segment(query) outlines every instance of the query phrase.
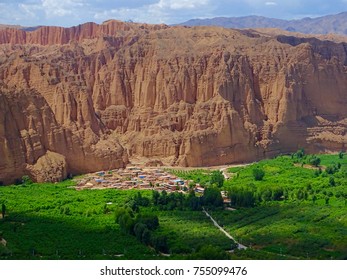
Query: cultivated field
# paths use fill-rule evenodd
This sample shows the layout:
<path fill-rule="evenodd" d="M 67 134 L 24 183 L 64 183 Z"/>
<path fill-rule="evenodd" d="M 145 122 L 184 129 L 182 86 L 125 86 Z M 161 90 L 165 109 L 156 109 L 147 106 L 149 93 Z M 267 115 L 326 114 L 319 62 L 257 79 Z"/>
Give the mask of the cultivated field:
<path fill-rule="evenodd" d="M 347 259 L 347 155 L 317 155 L 319 162 L 312 156 L 307 156 L 298 152 L 291 156 L 284 156 L 243 167 L 231 168 L 225 171 L 230 179 L 223 180 L 218 172 L 204 169 L 184 171 L 180 170 L 170 170 L 184 180 L 191 180 L 205 188 L 204 194 L 196 192 L 192 183 L 186 194 L 159 192 L 151 190 L 121 190 L 113 189 L 91 190 L 76 190 L 73 186 L 75 182 L 70 180 L 55 184 L 36 184 L 26 180 L 22 185 L 0 187 L 0 203 L 6 207 L 2 209 L 5 218 L 0 217 L 0 259 L 206 259 L 210 258 L 253 259 Z M 203 206 L 225 230 L 239 242 L 250 248 L 246 250 L 235 250 L 235 244 L 220 231 L 202 211 Z M 152 228 L 147 224 L 149 217 L 158 217 L 159 225 Z M 224 205 L 220 192 L 227 193 L 231 205 Z M 225 209 L 226 207 L 236 209 L 232 211 Z M 143 234 L 145 228 L 147 235 Z"/>

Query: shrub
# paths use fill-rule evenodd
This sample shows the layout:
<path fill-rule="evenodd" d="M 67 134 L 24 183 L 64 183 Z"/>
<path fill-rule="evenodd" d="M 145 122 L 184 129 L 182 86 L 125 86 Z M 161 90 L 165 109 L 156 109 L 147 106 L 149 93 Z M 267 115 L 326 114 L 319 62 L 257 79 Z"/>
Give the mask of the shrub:
<path fill-rule="evenodd" d="M 26 175 L 22 177 L 22 184 L 27 185 L 29 185 L 33 183 L 29 176 Z"/>
<path fill-rule="evenodd" d="M 330 177 L 329 180 L 329 185 L 333 187 L 336 186 L 336 183 L 333 177 Z"/>
<path fill-rule="evenodd" d="M 318 167 L 321 161 L 322 160 L 318 157 L 314 156 L 312 156 L 309 161 L 310 165 Z"/>
<path fill-rule="evenodd" d="M 305 152 L 303 148 L 299 149 L 294 155 L 294 157 L 299 158 L 297 159 L 301 159 L 305 156 Z"/>
<path fill-rule="evenodd" d="M 264 179 L 263 178 L 265 175 L 265 171 L 262 169 L 258 167 L 258 168 L 253 169 L 253 172 L 252 170 L 254 178 L 256 181 L 260 181 Z"/>
<path fill-rule="evenodd" d="M 210 183 L 212 186 L 214 183 L 217 187 L 221 188 L 223 186 L 224 180 L 224 176 L 222 172 L 222 171 L 217 170 L 212 172 L 211 177 Z"/>
<path fill-rule="evenodd" d="M 338 166 L 334 164 L 335 165 L 331 165 L 327 166 L 326 171 L 327 174 L 333 174 L 339 170 Z"/>

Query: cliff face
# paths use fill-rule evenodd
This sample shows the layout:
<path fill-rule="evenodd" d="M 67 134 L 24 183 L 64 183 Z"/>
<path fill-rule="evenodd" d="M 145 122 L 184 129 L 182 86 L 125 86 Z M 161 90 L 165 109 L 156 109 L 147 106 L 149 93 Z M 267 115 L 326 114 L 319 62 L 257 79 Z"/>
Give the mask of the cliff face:
<path fill-rule="evenodd" d="M 54 176 L 44 176 L 40 170 L 49 170 L 45 174 L 57 173 L 60 179 L 68 174 L 120 167 L 127 163 L 128 156 L 158 157 L 174 164 L 190 166 L 214 165 L 236 162 L 251 161 L 304 147 L 311 152 L 336 151 L 347 148 L 347 79 L 346 75 L 347 57 L 346 44 L 307 38 L 300 38 L 218 28 L 192 28 L 143 25 L 110 21 L 101 25 L 87 24 L 69 29 L 44 27 L 32 32 L 23 33 L 19 30 L 0 30 L 0 145 L 0 181 L 8 182 L 26 173 L 39 180 L 57 180 Z"/>

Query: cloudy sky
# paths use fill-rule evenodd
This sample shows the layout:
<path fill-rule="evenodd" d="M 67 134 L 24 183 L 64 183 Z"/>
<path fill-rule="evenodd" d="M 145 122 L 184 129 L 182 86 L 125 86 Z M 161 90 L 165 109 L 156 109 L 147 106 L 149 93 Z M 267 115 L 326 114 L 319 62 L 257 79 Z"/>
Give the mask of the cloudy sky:
<path fill-rule="evenodd" d="M 50 25 L 71 26 L 90 21 L 99 23 L 112 18 L 122 20 L 132 20 L 136 22 L 159 23 L 165 23 L 169 24 L 178 23 L 194 18 L 207 18 L 219 16 L 233 16 L 260 15 L 270 17 L 288 19 L 296 19 L 309 16 L 314 17 L 347 11 L 347 0 L 0 0 L 0 24 L 17 24 L 25 26 Z"/>

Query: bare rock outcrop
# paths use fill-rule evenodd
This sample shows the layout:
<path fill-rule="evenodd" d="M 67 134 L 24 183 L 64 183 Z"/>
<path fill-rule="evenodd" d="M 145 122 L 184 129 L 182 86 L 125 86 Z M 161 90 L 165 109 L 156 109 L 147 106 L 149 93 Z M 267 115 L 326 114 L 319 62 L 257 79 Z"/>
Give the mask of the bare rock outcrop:
<path fill-rule="evenodd" d="M 302 147 L 311 152 L 326 152 L 346 149 L 347 115 L 347 43 L 328 41 L 303 36 L 295 37 L 257 31 L 201 27 L 192 28 L 134 24 L 110 21 L 100 25 L 90 23 L 71 28 L 43 27 L 31 32 L 5 29 L 0 31 L 0 123 L 0 181 L 9 182 L 25 174 L 39 174 L 28 167 L 50 161 L 45 158 L 51 152 L 61 155 L 66 160 L 66 173 L 75 174 L 124 166 L 129 158 L 137 156 L 160 159 L 175 165 L 200 166 L 250 161 L 294 151 Z M 47 180 L 37 175 L 33 176 L 39 180 Z"/>
<path fill-rule="evenodd" d="M 30 165 L 26 168 L 30 171 L 30 176 L 40 182 L 57 182 L 62 180 L 67 177 L 67 166 L 66 162 L 65 157 L 59 154 L 53 152 L 47 151 L 47 153 L 38 159 L 34 165 Z"/>

